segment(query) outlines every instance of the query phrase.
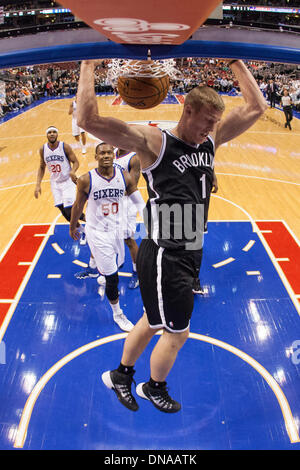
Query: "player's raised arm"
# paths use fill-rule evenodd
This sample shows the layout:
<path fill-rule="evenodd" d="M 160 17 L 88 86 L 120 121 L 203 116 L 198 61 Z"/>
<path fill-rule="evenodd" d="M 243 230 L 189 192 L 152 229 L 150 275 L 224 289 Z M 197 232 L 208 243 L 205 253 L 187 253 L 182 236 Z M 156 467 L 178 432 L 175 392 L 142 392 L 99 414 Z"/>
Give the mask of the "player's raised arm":
<path fill-rule="evenodd" d="M 142 132 L 143 126 L 134 127 L 130 126 L 125 122 L 111 117 L 104 117 L 100 115 L 99 116 L 94 84 L 94 75 L 95 61 L 82 61 L 77 96 L 77 120 L 79 127 L 81 127 L 103 141 L 120 148 L 128 149 L 128 146 L 134 150 L 138 147 L 142 146 L 142 142 L 145 138 Z"/>
<path fill-rule="evenodd" d="M 215 139 L 216 148 L 226 142 L 240 135 L 252 126 L 266 110 L 268 106 L 253 76 L 244 63 L 240 60 L 236 60 L 230 65 L 238 82 L 245 102 L 244 105 L 235 107 L 224 119 L 222 119 L 217 128 Z"/>
<path fill-rule="evenodd" d="M 94 77 L 95 61 L 82 61 L 81 66 L 80 76 L 77 94 L 77 122 L 79 126 L 103 141 L 113 146 L 131 151 L 138 152 L 142 167 L 151 165 L 156 159 L 161 147 L 161 135 L 158 129 L 142 125 L 130 125 L 123 121 L 112 117 L 106 117 L 99 115 L 94 83 Z"/>

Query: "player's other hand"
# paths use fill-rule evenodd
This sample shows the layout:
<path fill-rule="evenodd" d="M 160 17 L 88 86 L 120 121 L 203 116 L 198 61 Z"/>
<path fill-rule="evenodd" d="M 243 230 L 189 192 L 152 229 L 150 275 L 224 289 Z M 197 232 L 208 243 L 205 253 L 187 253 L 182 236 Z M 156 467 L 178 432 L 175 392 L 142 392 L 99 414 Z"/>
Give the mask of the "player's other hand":
<path fill-rule="evenodd" d="M 37 200 L 40 194 L 41 196 L 41 188 L 40 186 L 36 186 L 35 190 L 34 191 L 34 196 Z"/>
<path fill-rule="evenodd" d="M 81 235 L 79 228 L 77 227 L 74 229 L 70 226 L 69 232 L 71 237 L 73 240 L 78 241 L 80 239 Z"/>
<path fill-rule="evenodd" d="M 70 176 L 72 180 L 76 185 L 77 183 L 77 181 L 78 179 L 75 173 L 71 172 L 70 171 Z"/>

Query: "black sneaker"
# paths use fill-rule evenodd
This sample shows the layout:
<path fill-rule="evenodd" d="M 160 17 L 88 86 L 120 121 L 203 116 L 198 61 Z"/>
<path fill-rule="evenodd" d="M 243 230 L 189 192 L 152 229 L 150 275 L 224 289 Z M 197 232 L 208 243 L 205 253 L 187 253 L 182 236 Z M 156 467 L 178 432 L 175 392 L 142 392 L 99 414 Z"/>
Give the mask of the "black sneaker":
<path fill-rule="evenodd" d="M 131 386 L 134 381 L 133 376 L 134 372 L 130 375 L 125 374 L 121 373 L 117 370 L 107 371 L 102 374 L 102 380 L 106 386 L 110 389 L 114 390 L 117 396 L 120 401 L 124 406 L 132 411 L 137 411 L 139 407 L 134 397 L 131 392 Z"/>
<path fill-rule="evenodd" d="M 199 278 L 195 278 L 193 279 L 192 292 L 195 294 L 199 294 L 204 295 L 204 289 L 201 287 L 200 280 Z"/>
<path fill-rule="evenodd" d="M 137 385 L 136 391 L 139 396 L 152 402 L 155 407 L 159 410 L 163 412 L 169 413 L 173 413 L 177 412 L 181 409 L 181 405 L 170 397 L 168 393 L 166 385 L 162 388 L 157 389 L 150 387 L 149 382 L 145 383 L 141 383 Z"/>

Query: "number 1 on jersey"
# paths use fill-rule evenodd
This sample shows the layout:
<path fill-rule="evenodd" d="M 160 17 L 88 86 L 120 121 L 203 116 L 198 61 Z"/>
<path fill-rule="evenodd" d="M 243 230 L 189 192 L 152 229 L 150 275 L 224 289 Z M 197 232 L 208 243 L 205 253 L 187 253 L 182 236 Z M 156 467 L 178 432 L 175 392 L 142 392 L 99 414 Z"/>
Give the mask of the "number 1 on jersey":
<path fill-rule="evenodd" d="M 204 173 L 200 179 L 201 183 L 202 191 L 202 199 L 206 199 L 206 174 Z"/>

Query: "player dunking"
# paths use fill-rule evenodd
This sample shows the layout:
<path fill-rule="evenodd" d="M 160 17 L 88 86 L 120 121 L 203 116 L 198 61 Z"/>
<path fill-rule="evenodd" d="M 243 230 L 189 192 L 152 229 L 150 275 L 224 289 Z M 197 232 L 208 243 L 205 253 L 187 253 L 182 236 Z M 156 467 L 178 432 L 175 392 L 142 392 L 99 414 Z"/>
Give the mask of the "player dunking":
<path fill-rule="evenodd" d="M 58 140 L 58 130 L 55 126 L 51 126 L 46 130 L 47 142 L 39 149 L 40 161 L 37 176 L 37 180 L 34 195 L 37 199 L 41 194 L 41 184 L 47 166 L 50 174 L 50 182 L 55 206 L 59 209 L 66 220 L 70 221 L 72 206 L 76 197 L 76 187 L 77 179 L 76 172 L 80 166 L 77 158 L 69 145 L 64 142 Z M 80 220 L 84 221 L 85 217 L 83 213 L 80 213 Z"/>
<path fill-rule="evenodd" d="M 198 86 L 191 90 L 186 97 L 182 114 L 178 123 L 171 131 L 163 131 L 153 126 L 131 125 L 118 119 L 99 115 L 94 87 L 94 61 L 82 61 L 78 92 L 78 124 L 97 137 L 117 147 L 136 152 L 140 159 L 142 171 L 147 183 L 148 196 L 146 224 L 149 236 L 142 241 L 138 251 L 137 268 L 141 293 L 145 309 L 145 313 L 128 335 L 125 342 L 119 368 L 103 372 L 102 379 L 107 387 L 114 390 L 123 405 L 135 411 L 139 408 L 131 390 L 135 364 L 156 332 L 163 327 L 163 332 L 152 352 L 150 360 L 150 377 L 147 382 L 138 384 L 136 391 L 139 396 L 150 401 L 159 410 L 169 413 L 180 411 L 180 403 L 171 398 L 167 390 L 166 379 L 173 366 L 179 351 L 189 336 L 190 319 L 193 309 L 194 297 L 191 286 L 195 273 L 194 251 L 202 248 L 204 225 L 204 207 L 212 184 L 214 155 L 217 148 L 224 143 L 238 136 L 251 127 L 268 107 L 254 78 L 241 60 L 228 62 L 238 81 L 245 104 L 235 108 L 222 118 L 225 106 L 221 97 L 212 89 L 206 86 Z"/>
<path fill-rule="evenodd" d="M 77 196 L 72 211 L 70 226 L 70 236 L 76 240 L 78 236 L 77 226 L 78 220 L 87 201 L 85 232 L 88 244 L 99 272 L 104 276 L 106 281 L 105 291 L 113 312 L 113 319 L 123 331 L 130 331 L 134 325 L 127 319 L 119 305 L 118 276 L 118 269 L 124 262 L 125 253 L 123 231 L 125 192 L 133 204 L 137 204 L 137 209 L 142 211 L 145 205 L 143 200 L 141 206 L 136 186 L 128 172 L 124 172 L 117 166 L 113 164 L 114 158 L 113 146 L 103 142 L 97 145 L 95 156 L 98 167 L 80 177 L 77 184 Z"/>

